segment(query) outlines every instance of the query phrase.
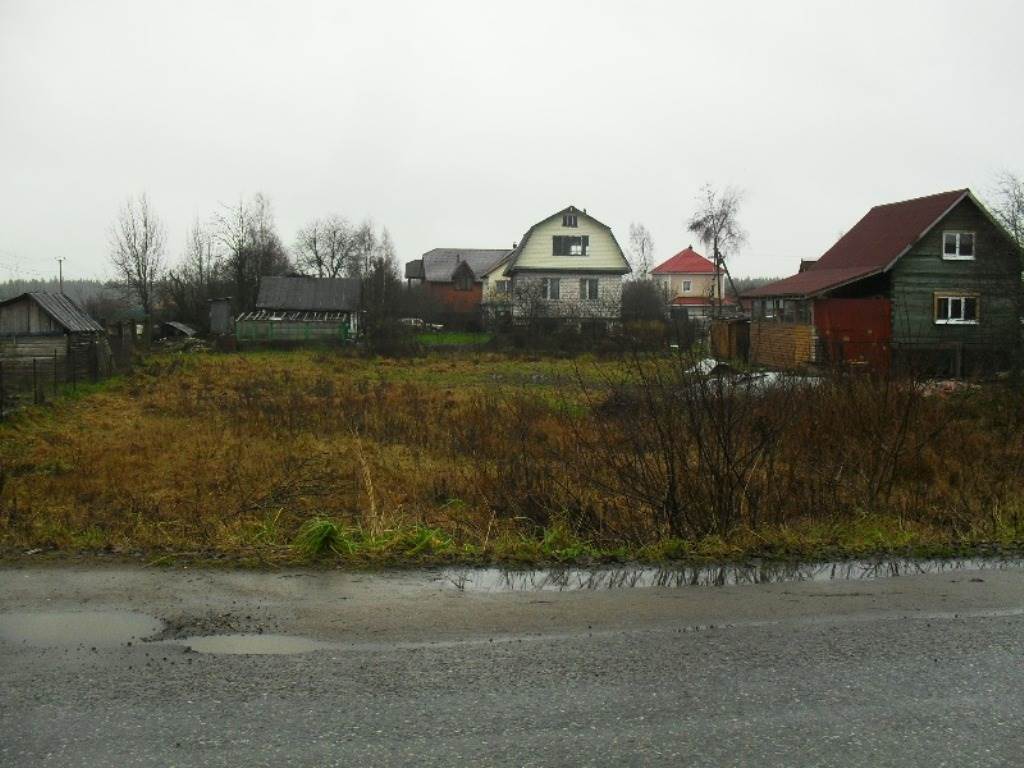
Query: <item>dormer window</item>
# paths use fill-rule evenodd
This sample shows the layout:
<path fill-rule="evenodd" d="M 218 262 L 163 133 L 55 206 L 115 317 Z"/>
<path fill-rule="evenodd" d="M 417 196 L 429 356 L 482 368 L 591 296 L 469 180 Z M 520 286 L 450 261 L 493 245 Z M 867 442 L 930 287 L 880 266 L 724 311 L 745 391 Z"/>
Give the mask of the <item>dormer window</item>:
<path fill-rule="evenodd" d="M 578 227 L 578 219 L 576 214 L 563 214 L 563 227 L 569 227 L 574 228 Z"/>
<path fill-rule="evenodd" d="M 589 243 L 589 236 L 553 236 L 553 255 L 558 256 L 586 256 Z"/>
<path fill-rule="evenodd" d="M 974 232 L 946 231 L 943 235 L 943 260 L 975 260 L 975 236 Z"/>
<path fill-rule="evenodd" d="M 472 275 L 463 272 L 455 277 L 455 289 L 459 291 L 468 291 L 472 290 L 474 281 Z"/>

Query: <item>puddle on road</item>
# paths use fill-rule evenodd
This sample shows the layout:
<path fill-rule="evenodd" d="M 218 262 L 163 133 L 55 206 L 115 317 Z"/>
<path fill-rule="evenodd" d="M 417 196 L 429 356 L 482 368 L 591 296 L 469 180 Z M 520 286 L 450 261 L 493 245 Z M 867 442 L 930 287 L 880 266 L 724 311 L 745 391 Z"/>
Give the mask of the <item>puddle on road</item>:
<path fill-rule="evenodd" d="M 163 623 L 157 619 L 142 613 L 120 611 L 54 611 L 50 612 L 22 612 L 0 613 L 0 640 L 12 643 L 41 647 L 71 647 L 106 648 L 122 646 L 130 642 L 137 642 L 154 634 L 162 629 Z"/>
<path fill-rule="evenodd" d="M 904 559 L 844 561 L 812 564 L 762 563 L 668 567 L 631 567 L 625 566 L 587 569 L 575 568 L 530 570 L 480 569 L 446 569 L 434 578 L 444 586 L 462 591 L 491 592 L 534 591 L 576 591 L 663 587 L 706 587 L 801 582 L 820 582 L 871 580 L 901 576 L 964 571 L 1014 569 L 1024 569 L 1023 559 Z"/>
<path fill-rule="evenodd" d="M 194 651 L 206 654 L 248 655 L 290 655 L 334 648 L 332 644 L 297 636 L 266 634 L 225 634 L 221 635 L 195 636 L 172 641 L 177 645 L 187 646 Z"/>

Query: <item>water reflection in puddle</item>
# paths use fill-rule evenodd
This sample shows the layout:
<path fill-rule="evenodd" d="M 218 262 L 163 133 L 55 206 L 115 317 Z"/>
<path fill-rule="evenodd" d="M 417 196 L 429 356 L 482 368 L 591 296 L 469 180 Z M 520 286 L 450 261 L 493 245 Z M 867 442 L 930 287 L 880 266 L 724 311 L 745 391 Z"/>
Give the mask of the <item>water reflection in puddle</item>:
<path fill-rule="evenodd" d="M 116 647 L 151 636 L 162 629 L 163 623 L 157 619 L 142 613 L 116 611 L 54 611 L 50 612 L 14 612 L 0 614 L 0 640 L 39 647 Z"/>
<path fill-rule="evenodd" d="M 533 570 L 479 569 L 446 569 L 436 578 L 443 586 L 460 590 L 492 592 L 521 591 L 563 591 L 696 586 L 729 586 L 794 582 L 822 582 L 868 580 L 910 575 L 963 571 L 1024 568 L 1024 559 L 912 559 L 860 560 L 807 564 L 770 562 L 745 564 L 655 567 L 558 568 Z"/>
<path fill-rule="evenodd" d="M 266 634 L 227 634 L 223 635 L 196 636 L 173 641 L 178 645 L 184 645 L 199 653 L 210 654 L 243 655 L 285 655 L 306 653 L 336 647 L 331 644 L 297 636 Z"/>

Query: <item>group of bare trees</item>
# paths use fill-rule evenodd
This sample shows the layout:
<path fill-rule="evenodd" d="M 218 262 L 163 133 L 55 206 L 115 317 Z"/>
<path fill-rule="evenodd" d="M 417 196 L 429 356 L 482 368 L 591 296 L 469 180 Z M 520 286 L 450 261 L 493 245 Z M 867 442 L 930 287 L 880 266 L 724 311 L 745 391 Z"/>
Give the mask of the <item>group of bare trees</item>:
<path fill-rule="evenodd" d="M 370 220 L 354 226 L 337 214 L 315 219 L 299 229 L 291 255 L 278 234 L 271 203 L 266 196 L 260 193 L 220 207 L 207 221 L 197 219 L 188 230 L 182 254 L 175 264 L 167 269 L 166 229 L 145 194 L 127 200 L 111 229 L 110 258 L 118 280 L 127 295 L 140 306 L 147 316 L 161 309 L 178 319 L 205 327 L 210 298 L 230 295 L 237 310 L 251 309 L 255 304 L 262 276 L 289 274 L 305 274 L 320 277 L 349 277 L 363 279 L 366 290 L 379 299 L 400 288 L 395 248 L 386 227 L 379 232 Z"/>

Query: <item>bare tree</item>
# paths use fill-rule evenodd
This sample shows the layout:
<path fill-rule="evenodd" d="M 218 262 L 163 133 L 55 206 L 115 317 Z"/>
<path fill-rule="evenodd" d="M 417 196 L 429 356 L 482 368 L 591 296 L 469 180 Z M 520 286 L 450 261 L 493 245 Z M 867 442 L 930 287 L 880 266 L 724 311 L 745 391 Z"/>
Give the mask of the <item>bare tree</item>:
<path fill-rule="evenodd" d="M 350 266 L 355 248 L 355 230 L 343 217 L 332 215 L 321 219 L 314 219 L 299 230 L 294 248 L 297 266 L 322 278 L 340 278 Z"/>
<path fill-rule="evenodd" d="M 137 298 L 146 315 L 150 315 L 153 307 L 154 286 L 162 270 L 165 239 L 164 226 L 152 209 L 147 196 L 143 194 L 136 198 L 129 197 L 119 213 L 117 220 L 111 230 L 111 248 L 110 259 L 123 286 Z"/>
<path fill-rule="evenodd" d="M 180 318 L 204 328 L 208 321 L 207 302 L 212 296 L 212 289 L 220 271 L 220 266 L 212 233 L 197 219 L 187 234 L 184 252 L 178 266 L 167 271 L 166 296 Z"/>
<path fill-rule="evenodd" d="M 225 251 L 225 266 L 233 284 L 236 300 L 240 308 L 248 308 L 254 305 L 262 276 L 285 273 L 290 267 L 288 256 L 276 232 L 271 204 L 265 195 L 258 193 L 249 202 L 241 198 L 237 205 L 225 206 L 213 217 L 213 236 Z"/>
<path fill-rule="evenodd" d="M 643 280 L 647 278 L 652 267 L 653 261 L 654 242 L 650 232 L 644 224 L 637 222 L 632 222 L 629 228 L 629 249 L 631 257 L 634 276 L 637 279 Z"/>
<path fill-rule="evenodd" d="M 704 184 L 698 196 L 698 209 L 687 222 L 687 229 L 698 236 L 704 245 L 712 251 L 716 269 L 717 291 L 717 302 L 720 310 L 723 294 L 720 274 L 725 273 L 735 294 L 735 288 L 725 260 L 731 256 L 746 242 L 746 234 L 739 225 L 738 215 L 743 196 L 742 190 L 731 187 L 719 190 L 710 184 Z"/>
<path fill-rule="evenodd" d="M 1024 179 L 1008 171 L 1003 171 L 997 175 L 995 185 L 991 192 L 992 202 L 991 208 L 993 213 L 1015 240 L 1020 248 L 1024 248 Z"/>

